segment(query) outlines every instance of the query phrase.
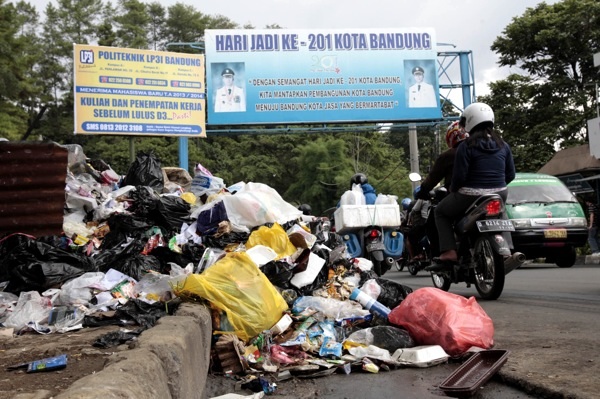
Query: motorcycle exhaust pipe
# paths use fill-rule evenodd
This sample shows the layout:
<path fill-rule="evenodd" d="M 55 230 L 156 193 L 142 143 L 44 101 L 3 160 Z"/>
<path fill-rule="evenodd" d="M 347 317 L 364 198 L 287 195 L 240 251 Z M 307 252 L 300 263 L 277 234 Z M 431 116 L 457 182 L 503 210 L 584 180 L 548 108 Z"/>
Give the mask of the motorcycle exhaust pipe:
<path fill-rule="evenodd" d="M 526 258 L 526 257 L 523 253 L 519 252 L 515 252 L 510 256 L 505 259 L 504 263 L 505 275 L 506 275 L 512 271 L 519 267 L 525 262 Z"/>

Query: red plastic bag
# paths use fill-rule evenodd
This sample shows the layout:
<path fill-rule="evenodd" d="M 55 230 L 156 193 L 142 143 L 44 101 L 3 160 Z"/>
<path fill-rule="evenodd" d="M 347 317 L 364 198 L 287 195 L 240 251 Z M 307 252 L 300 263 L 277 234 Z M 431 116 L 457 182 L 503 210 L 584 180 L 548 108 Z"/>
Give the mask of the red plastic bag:
<path fill-rule="evenodd" d="M 462 355 L 472 346 L 488 349 L 493 346 L 494 327 L 491 319 L 473 297 L 467 298 L 431 287 L 417 289 L 411 293 L 395 308 L 390 313 L 388 319 L 390 323 L 407 329 L 417 345 L 440 345 L 449 355 L 454 357 Z"/>

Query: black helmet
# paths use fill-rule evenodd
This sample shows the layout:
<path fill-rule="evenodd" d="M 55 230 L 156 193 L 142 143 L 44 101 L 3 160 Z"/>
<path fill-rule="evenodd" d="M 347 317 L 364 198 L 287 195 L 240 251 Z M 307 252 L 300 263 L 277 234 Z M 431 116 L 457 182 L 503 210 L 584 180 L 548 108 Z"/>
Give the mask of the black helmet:
<path fill-rule="evenodd" d="M 366 175 L 362 173 L 358 173 L 354 175 L 353 175 L 351 179 L 351 185 L 354 184 L 362 185 L 368 183 L 368 180 Z"/>
<path fill-rule="evenodd" d="M 306 204 L 301 204 L 298 208 L 298 210 L 302 211 L 303 215 L 311 215 L 312 211 L 312 209 L 310 205 Z"/>

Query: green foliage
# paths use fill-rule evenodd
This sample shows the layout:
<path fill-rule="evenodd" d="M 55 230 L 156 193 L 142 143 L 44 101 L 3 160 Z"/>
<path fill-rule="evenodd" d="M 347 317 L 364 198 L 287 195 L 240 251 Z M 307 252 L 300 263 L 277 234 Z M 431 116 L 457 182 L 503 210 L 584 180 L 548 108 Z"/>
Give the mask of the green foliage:
<path fill-rule="evenodd" d="M 177 3 L 167 8 L 159 1 L 127 0 L 59 0 L 47 3 L 42 20 L 29 3 L 0 1 L 0 135 L 14 140 L 23 136 L 42 107 L 48 107 L 41 121 L 35 125 L 31 138 L 41 138 L 67 144 L 82 144 L 87 157 L 105 160 L 117 173 L 126 174 L 134 153 L 154 151 L 164 166 L 178 166 L 179 139 L 174 137 L 138 137 L 73 135 L 73 43 L 97 43 L 101 45 L 176 51 L 197 52 L 189 47 L 174 50 L 168 43 L 201 43 L 206 29 L 240 28 L 239 24 L 222 15 L 206 15 L 189 5 Z M 491 95 L 479 100 L 488 101 L 496 111 L 498 128 L 513 149 L 518 171 L 536 171 L 553 155 L 556 143 L 563 147 L 578 144 L 585 138 L 585 121 L 595 116 L 594 83 L 600 81 L 600 70 L 592 65 L 592 55 L 600 50 L 600 3 L 596 0 L 564 0 L 551 5 L 541 3 L 513 20 L 491 46 L 499 54 L 500 65 L 521 68 L 525 73 L 490 84 Z M 407 127 L 363 133 L 260 134 L 189 139 L 189 171 L 199 162 L 230 185 L 240 181 L 265 183 L 277 190 L 289 202 L 310 203 L 315 214 L 335 205 L 348 186 L 350 178 L 356 171 L 365 173 L 378 193 L 410 197 L 413 189 L 407 177 L 411 165 L 409 139 Z M 445 125 L 417 126 L 420 172 L 425 175 L 439 153 L 445 149 Z M 451 108 L 445 105 L 442 113 L 449 116 Z M 267 29 L 281 29 L 275 22 Z M 245 22 L 244 28 L 254 28 L 249 22 Z"/>
<path fill-rule="evenodd" d="M 512 75 L 503 81 L 496 82 L 490 85 L 491 93 L 486 99 L 498 114 L 496 121 L 506 140 L 512 144 L 518 171 L 536 171 L 552 157 L 555 143 L 563 148 L 581 144 L 586 138 L 586 121 L 595 117 L 595 83 L 600 81 L 600 70 L 593 66 L 592 56 L 600 50 L 600 3 L 596 0 L 564 0 L 551 5 L 541 3 L 534 8 L 529 8 L 521 17 L 515 17 L 493 44 L 491 48 L 498 53 L 500 66 L 515 66 L 524 70 L 528 75 Z"/>

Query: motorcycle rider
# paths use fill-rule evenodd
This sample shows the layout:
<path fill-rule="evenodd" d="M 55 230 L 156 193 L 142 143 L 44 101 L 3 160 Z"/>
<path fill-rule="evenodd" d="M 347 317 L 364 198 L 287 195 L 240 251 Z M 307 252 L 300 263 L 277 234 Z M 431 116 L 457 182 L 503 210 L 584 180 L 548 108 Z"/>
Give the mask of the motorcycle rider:
<path fill-rule="evenodd" d="M 436 260 L 439 265 L 447 266 L 458 261 L 453 223 L 479 196 L 491 193 L 498 193 L 505 202 L 507 197 L 507 185 L 515 178 L 515 168 L 512 153 L 510 147 L 498 134 L 494 129 L 494 112 L 489 105 L 482 103 L 474 103 L 466 107 L 460 119 L 460 124 L 470 136 L 457 147 L 454 163 L 454 167 L 449 194 L 439 203 L 435 210 L 435 218 L 439 239 L 440 256 Z"/>
<path fill-rule="evenodd" d="M 374 205 L 377 197 L 376 191 L 371 184 L 368 183 L 368 179 L 366 175 L 362 173 L 357 173 L 351 177 L 351 189 L 353 184 L 357 184 L 361 186 L 363 193 L 365 196 L 365 201 L 367 205 Z"/>
<path fill-rule="evenodd" d="M 459 121 L 455 121 L 448 126 L 446 134 L 446 141 L 448 149 L 439 155 L 435 161 L 433 166 L 427 177 L 420 185 L 421 189 L 417 194 L 417 198 L 426 200 L 429 199 L 429 192 L 439 183 L 444 179 L 444 187 L 449 190 L 451 181 L 457 147 L 462 141 L 470 136 L 459 123 Z"/>
<path fill-rule="evenodd" d="M 438 156 L 429 174 L 421 184 L 420 189 L 415 198 L 426 200 L 430 199 L 430 191 L 435 187 L 443 180 L 445 189 L 449 192 L 454 165 L 454 161 L 458 145 L 470 136 L 465 132 L 464 127 L 459 124 L 459 121 L 455 121 L 448 126 L 445 139 L 448 147 L 449 148 Z M 439 244 L 437 228 L 433 222 L 433 214 L 430 221 L 427 226 L 427 234 L 429 241 L 432 255 L 439 255 Z"/>

